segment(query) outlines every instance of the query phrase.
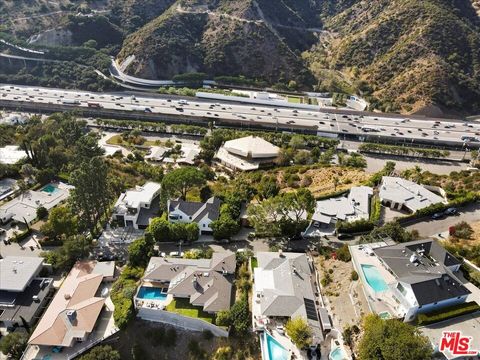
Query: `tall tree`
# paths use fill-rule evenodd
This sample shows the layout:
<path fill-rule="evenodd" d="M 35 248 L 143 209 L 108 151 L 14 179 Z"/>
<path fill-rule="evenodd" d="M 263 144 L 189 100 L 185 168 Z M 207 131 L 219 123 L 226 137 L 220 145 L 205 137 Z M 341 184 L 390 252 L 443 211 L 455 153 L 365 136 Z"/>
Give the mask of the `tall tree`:
<path fill-rule="evenodd" d="M 383 320 L 376 315 L 367 315 L 363 321 L 363 334 L 358 345 L 358 354 L 360 359 L 365 360 L 375 360 L 379 359 L 386 360 L 395 360 L 399 359 L 406 360 L 427 360 L 432 358 L 432 349 L 429 341 L 427 337 L 421 334 L 419 330 L 413 326 L 398 320 Z"/>
<path fill-rule="evenodd" d="M 164 193 L 169 197 L 174 197 L 179 196 L 183 199 L 186 199 L 187 192 L 192 188 L 204 185 L 206 181 L 204 175 L 201 171 L 196 168 L 188 166 L 176 169 L 164 176 L 162 183 L 162 193 Z"/>
<path fill-rule="evenodd" d="M 106 214 L 109 208 L 112 195 L 108 178 L 108 169 L 106 164 L 102 158 L 95 157 L 82 163 L 78 169 L 72 172 L 70 180 L 72 185 L 75 187 L 71 192 L 70 201 L 73 211 L 78 215 L 80 220 L 88 229 L 93 230 L 101 216 Z"/>

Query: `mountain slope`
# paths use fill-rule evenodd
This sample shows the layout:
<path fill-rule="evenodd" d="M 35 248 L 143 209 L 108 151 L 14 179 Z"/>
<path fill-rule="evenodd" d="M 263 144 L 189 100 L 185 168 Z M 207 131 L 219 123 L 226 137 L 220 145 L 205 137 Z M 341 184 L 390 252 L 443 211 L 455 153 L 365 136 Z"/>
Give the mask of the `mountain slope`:
<path fill-rule="evenodd" d="M 325 63 L 332 68 L 357 74 L 356 79 L 365 80 L 367 84 L 360 82 L 369 91 L 380 100 L 384 109 L 393 110 L 413 111 L 433 105 L 459 110 L 479 111 L 480 107 L 480 25 L 479 18 L 469 0 L 426 0 L 422 1 L 410 0 L 373 0 L 357 2 L 327 21 L 327 28 L 338 33 L 338 37 L 323 54 Z"/>

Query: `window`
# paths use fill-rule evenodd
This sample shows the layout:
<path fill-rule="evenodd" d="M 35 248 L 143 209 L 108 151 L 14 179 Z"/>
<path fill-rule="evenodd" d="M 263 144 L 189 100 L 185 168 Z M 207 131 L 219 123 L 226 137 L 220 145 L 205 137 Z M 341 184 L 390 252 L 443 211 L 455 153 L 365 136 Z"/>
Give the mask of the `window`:
<path fill-rule="evenodd" d="M 192 220 L 192 217 L 190 215 L 189 219 Z"/>
<path fill-rule="evenodd" d="M 206 227 L 205 223 L 204 225 L 203 223 L 203 227 Z"/>
<path fill-rule="evenodd" d="M 399 290 L 401 294 L 405 296 L 406 295 L 406 291 L 404 287 L 399 283 L 397 285 L 397 290 Z"/>
<path fill-rule="evenodd" d="M 180 214 L 179 219 L 182 219 L 182 215 L 181 216 Z"/>

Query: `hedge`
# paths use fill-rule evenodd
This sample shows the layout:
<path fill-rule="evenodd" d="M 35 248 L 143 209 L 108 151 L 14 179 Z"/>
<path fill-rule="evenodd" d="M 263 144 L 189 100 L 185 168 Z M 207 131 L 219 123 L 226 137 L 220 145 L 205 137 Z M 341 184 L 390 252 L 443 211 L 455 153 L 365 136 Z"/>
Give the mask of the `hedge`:
<path fill-rule="evenodd" d="M 372 223 L 376 223 L 380 220 L 381 212 L 381 204 L 380 200 L 378 196 L 374 196 L 372 199 L 370 209 L 370 220 Z"/>
<path fill-rule="evenodd" d="M 340 190 L 335 192 L 322 195 L 319 196 L 314 199 L 318 201 L 324 200 L 335 197 L 338 197 L 346 194 L 351 190 L 347 189 L 345 190 Z"/>
<path fill-rule="evenodd" d="M 340 233 L 351 234 L 356 233 L 367 232 L 373 230 L 374 226 L 374 223 L 368 220 L 362 219 L 350 222 L 342 221 L 337 222 L 336 227 L 337 232 Z"/>
<path fill-rule="evenodd" d="M 439 158 L 445 158 L 449 156 L 450 152 L 445 150 L 431 149 L 419 148 L 391 145 L 368 143 L 364 143 L 359 146 L 359 151 L 362 152 L 381 153 L 399 155 L 405 156 L 406 155 L 422 157 Z"/>
<path fill-rule="evenodd" d="M 428 313 L 423 314 L 419 314 L 417 318 L 417 322 L 419 326 L 426 325 L 438 322 L 445 320 L 463 315 L 472 313 L 480 310 L 480 305 L 473 301 L 471 302 L 459 304 L 445 308 Z"/>

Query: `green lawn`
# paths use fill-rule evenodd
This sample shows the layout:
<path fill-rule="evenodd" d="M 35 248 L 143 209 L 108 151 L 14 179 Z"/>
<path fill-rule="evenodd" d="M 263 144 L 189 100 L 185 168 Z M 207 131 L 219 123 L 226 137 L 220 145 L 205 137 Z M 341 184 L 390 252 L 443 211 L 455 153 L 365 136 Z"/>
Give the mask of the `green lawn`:
<path fill-rule="evenodd" d="M 300 97 L 288 96 L 288 102 L 295 103 L 301 103 L 301 99 Z"/>
<path fill-rule="evenodd" d="M 214 323 L 214 315 L 206 313 L 199 307 L 194 306 L 190 304 L 188 299 L 179 298 L 173 300 L 166 308 L 167 311 L 177 313 L 188 317 L 197 318 L 201 319 L 210 323 Z"/>

